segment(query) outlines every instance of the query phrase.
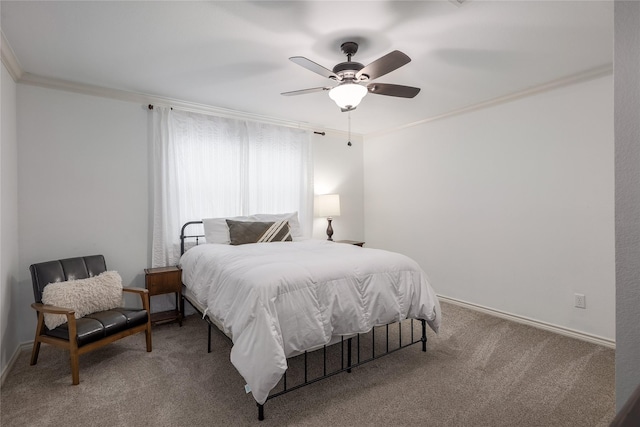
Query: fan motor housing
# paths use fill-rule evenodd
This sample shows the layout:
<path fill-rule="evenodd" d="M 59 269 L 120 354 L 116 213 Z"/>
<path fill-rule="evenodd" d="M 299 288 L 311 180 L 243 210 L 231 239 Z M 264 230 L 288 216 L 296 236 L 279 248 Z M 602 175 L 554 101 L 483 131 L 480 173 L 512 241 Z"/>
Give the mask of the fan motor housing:
<path fill-rule="evenodd" d="M 363 64 L 357 62 L 353 62 L 343 62 L 338 64 L 333 68 L 333 72 L 343 78 L 351 79 L 355 78 L 357 72 L 364 68 Z"/>

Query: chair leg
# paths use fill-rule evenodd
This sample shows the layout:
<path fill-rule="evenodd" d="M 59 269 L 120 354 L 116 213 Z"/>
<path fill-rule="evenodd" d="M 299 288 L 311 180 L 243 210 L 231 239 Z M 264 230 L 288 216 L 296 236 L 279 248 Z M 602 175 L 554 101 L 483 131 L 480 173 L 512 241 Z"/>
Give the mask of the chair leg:
<path fill-rule="evenodd" d="M 71 349 L 70 352 L 70 359 L 72 378 L 72 384 L 74 385 L 78 385 L 79 383 L 79 356 L 77 350 L 78 349 Z"/>
<path fill-rule="evenodd" d="M 37 362 L 38 357 L 41 343 L 37 338 L 37 335 L 34 341 L 31 358 L 30 365 L 35 365 Z"/>
<path fill-rule="evenodd" d="M 77 338 L 77 329 L 76 320 L 73 314 L 67 314 L 68 331 L 69 343 L 70 361 L 72 377 L 72 385 L 79 385 L 79 354 Z"/>
<path fill-rule="evenodd" d="M 147 352 L 151 352 L 152 350 L 152 338 L 151 327 L 150 323 L 148 323 L 146 331 L 145 330 L 146 342 Z"/>
<path fill-rule="evenodd" d="M 42 332 L 43 327 L 44 323 L 44 316 L 42 312 L 38 312 L 38 319 L 34 342 L 30 364 L 31 365 L 36 365 L 38 357 L 41 343 L 39 339 Z"/>

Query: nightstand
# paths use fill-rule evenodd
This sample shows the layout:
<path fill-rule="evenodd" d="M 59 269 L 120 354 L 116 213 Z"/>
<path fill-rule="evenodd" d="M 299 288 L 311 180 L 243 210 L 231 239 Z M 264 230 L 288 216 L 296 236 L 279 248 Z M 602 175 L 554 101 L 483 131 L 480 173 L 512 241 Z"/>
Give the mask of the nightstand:
<path fill-rule="evenodd" d="M 151 323 L 157 323 L 177 320 L 182 327 L 182 313 L 180 305 L 182 285 L 181 276 L 181 269 L 177 267 L 173 266 L 171 267 L 166 267 L 150 268 L 144 269 L 145 273 L 145 285 L 148 290 L 150 297 L 163 294 L 175 293 L 175 309 L 151 314 Z"/>
<path fill-rule="evenodd" d="M 337 240 L 336 243 L 340 243 L 351 244 L 353 245 L 362 247 L 363 246 L 365 242 L 363 241 L 345 240 Z"/>

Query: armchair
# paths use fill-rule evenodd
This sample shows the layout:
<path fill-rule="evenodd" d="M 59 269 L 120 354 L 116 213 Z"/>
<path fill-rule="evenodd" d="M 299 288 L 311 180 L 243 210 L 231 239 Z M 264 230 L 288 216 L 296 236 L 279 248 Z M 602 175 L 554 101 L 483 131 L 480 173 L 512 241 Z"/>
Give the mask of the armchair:
<path fill-rule="evenodd" d="M 121 307 L 93 313 L 76 319 L 74 309 L 43 304 L 42 300 L 44 288 L 51 283 L 85 279 L 99 275 L 107 270 L 103 255 L 95 255 L 38 263 L 30 266 L 35 302 L 30 306 L 37 311 L 38 318 L 30 365 L 36 365 L 41 343 L 45 343 L 69 350 L 73 386 L 79 384 L 79 356 L 127 336 L 145 331 L 147 352 L 152 352 L 152 341 L 148 290 L 140 288 L 122 288 L 123 292 L 138 294 L 142 301 L 142 309 Z M 67 322 L 52 329 L 48 328 L 45 323 L 45 313 L 66 315 Z"/>

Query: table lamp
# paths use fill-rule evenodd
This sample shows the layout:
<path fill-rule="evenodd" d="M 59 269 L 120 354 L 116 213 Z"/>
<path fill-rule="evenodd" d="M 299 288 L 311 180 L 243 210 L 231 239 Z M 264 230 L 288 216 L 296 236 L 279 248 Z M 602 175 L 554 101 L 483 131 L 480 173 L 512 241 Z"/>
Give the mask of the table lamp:
<path fill-rule="evenodd" d="M 333 242 L 332 235 L 333 235 L 332 220 L 334 216 L 340 216 L 340 200 L 338 194 L 319 195 L 317 199 L 318 207 L 318 216 L 323 217 L 327 217 L 328 224 L 327 231 L 328 240 Z"/>

